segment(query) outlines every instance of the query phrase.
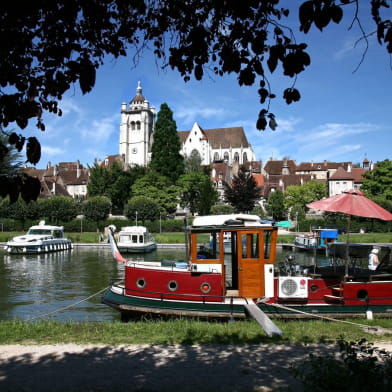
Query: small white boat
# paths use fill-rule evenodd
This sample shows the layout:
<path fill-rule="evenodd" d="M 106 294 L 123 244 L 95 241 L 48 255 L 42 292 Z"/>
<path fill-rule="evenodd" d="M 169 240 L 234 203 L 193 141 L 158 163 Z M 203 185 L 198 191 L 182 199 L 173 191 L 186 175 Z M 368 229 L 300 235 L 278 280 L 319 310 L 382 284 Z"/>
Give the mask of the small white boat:
<path fill-rule="evenodd" d="M 118 235 L 118 239 L 117 243 L 118 247 L 121 252 L 136 253 L 144 253 L 153 251 L 157 248 L 157 244 L 155 239 L 149 232 L 146 227 L 142 226 L 129 226 L 121 228 L 121 229 Z"/>
<path fill-rule="evenodd" d="M 64 237 L 64 230 L 63 226 L 58 226 L 46 225 L 44 221 L 40 221 L 38 225 L 35 225 L 30 228 L 25 235 L 15 237 L 11 240 L 7 242 L 4 248 L 6 252 L 13 254 L 33 253 L 34 254 L 54 252 L 72 249 L 73 245 L 71 240 Z"/>

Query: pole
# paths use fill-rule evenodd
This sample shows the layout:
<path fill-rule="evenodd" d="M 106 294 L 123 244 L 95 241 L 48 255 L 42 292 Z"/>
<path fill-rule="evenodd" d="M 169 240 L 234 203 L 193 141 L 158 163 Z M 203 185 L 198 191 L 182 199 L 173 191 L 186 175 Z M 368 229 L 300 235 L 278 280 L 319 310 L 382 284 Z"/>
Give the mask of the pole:
<path fill-rule="evenodd" d="M 160 214 L 160 233 L 162 233 L 161 224 L 161 211 Z"/>
<path fill-rule="evenodd" d="M 136 210 L 136 227 L 138 224 L 138 213 Z"/>

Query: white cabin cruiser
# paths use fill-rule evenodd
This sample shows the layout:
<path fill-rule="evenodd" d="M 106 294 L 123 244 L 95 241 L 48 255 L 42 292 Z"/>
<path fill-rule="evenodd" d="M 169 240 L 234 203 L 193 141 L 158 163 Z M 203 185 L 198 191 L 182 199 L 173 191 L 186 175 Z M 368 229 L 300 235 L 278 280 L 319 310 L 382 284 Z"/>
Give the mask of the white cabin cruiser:
<path fill-rule="evenodd" d="M 44 221 L 40 221 L 38 225 L 35 225 L 30 228 L 25 235 L 14 237 L 12 240 L 8 241 L 4 248 L 6 252 L 13 254 L 33 253 L 34 254 L 47 253 L 72 249 L 73 245 L 71 240 L 64 237 L 64 230 L 63 226 L 58 226 L 46 225 Z"/>
<path fill-rule="evenodd" d="M 120 251 L 126 253 L 142 253 L 151 252 L 157 248 L 157 244 L 155 239 L 149 232 L 146 227 L 142 226 L 128 226 L 126 227 L 122 227 L 118 235 L 118 239 L 117 244 Z"/>

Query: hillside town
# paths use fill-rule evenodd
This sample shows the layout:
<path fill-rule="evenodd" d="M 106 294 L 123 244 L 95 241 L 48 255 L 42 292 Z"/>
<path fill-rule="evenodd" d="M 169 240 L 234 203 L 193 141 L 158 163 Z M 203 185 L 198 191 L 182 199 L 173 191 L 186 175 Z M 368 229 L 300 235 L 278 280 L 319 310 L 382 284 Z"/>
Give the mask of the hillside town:
<path fill-rule="evenodd" d="M 362 177 L 365 172 L 373 169 L 374 164 L 365 157 L 360 165 L 352 162 L 300 162 L 284 157 L 280 159 L 271 159 L 266 162 L 257 159 L 249 142 L 243 127 L 238 127 L 207 129 L 195 122 L 191 130 L 178 132 L 181 145 L 181 153 L 184 157 L 197 156 L 201 164 L 211 168 L 211 180 L 219 194 L 221 202 L 224 195 L 224 182 L 229 183 L 238 172 L 239 166 L 243 166 L 251 173 L 260 189 L 260 204 L 267 200 L 270 194 L 277 190 L 285 191 L 289 185 L 301 185 L 311 180 L 315 180 L 326 184 L 330 196 L 336 195 L 347 189 L 361 189 Z M 109 167 L 115 162 L 119 162 L 125 170 L 137 166 L 146 166 L 150 163 L 156 113 L 155 109 L 143 95 L 140 81 L 136 89 L 136 95 L 130 100 L 129 104 L 123 103 L 121 107 L 121 114 L 119 134 L 119 154 L 106 156 L 103 160 L 96 159 L 95 164 Z M 33 167 L 25 167 L 24 172 L 39 179 L 41 183 L 41 192 L 40 197 L 49 197 L 59 195 L 81 200 L 88 198 L 87 186 L 89 179 L 89 169 L 78 162 L 61 162 L 54 164 L 48 162 L 45 169 L 37 169 Z"/>

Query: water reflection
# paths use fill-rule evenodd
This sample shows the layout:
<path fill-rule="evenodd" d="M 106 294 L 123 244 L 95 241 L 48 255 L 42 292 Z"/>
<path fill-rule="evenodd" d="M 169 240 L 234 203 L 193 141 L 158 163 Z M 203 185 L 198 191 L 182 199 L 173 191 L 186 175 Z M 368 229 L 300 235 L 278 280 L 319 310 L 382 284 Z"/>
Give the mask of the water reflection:
<path fill-rule="evenodd" d="M 101 293 L 85 301 L 82 301 L 107 287 L 112 279 L 122 278 L 124 266 L 120 263 L 115 262 L 112 258 L 109 248 L 92 248 L 76 247 L 71 251 L 37 255 L 9 255 L 0 250 L 0 320 L 26 320 L 50 313 L 56 312 L 45 318 L 61 321 L 104 321 L 119 320 L 119 313 L 100 303 Z M 185 260 L 185 249 L 159 249 L 149 254 L 143 255 L 131 255 L 127 258 L 151 261 L 166 259 Z M 315 263 L 322 265 L 327 262 L 326 256 L 318 254 L 316 260 L 313 254 L 299 252 L 295 254 L 297 262 L 302 265 L 311 265 Z M 287 253 L 294 253 L 289 251 L 278 249 L 276 263 L 283 261 Z M 55 311 L 76 303 L 79 304 L 61 312 Z"/>

